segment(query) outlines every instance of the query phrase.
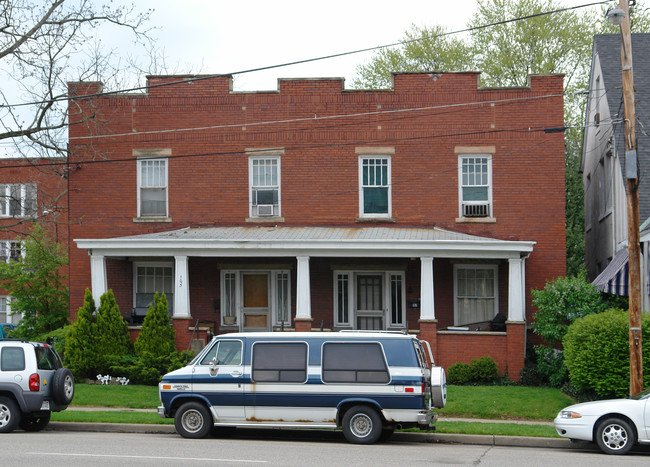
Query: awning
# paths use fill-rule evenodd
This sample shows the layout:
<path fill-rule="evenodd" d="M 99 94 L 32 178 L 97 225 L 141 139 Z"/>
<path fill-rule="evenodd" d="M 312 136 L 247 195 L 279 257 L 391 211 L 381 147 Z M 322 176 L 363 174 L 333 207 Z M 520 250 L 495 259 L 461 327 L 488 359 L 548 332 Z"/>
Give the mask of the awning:
<path fill-rule="evenodd" d="M 628 252 L 625 247 L 617 252 L 612 260 L 593 282 L 597 289 L 603 292 L 609 293 L 621 296 L 628 296 Z"/>

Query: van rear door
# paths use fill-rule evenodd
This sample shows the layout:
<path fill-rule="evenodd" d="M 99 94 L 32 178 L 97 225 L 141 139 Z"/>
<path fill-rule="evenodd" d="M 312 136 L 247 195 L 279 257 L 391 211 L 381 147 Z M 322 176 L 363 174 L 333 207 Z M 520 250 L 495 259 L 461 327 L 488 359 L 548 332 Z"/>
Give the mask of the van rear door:
<path fill-rule="evenodd" d="M 214 339 L 212 347 L 193 368 L 192 385 L 192 391 L 205 397 L 211 403 L 213 412 L 216 416 L 215 423 L 240 423 L 245 420 L 244 401 L 244 389 L 245 385 L 243 360 L 245 339 Z"/>

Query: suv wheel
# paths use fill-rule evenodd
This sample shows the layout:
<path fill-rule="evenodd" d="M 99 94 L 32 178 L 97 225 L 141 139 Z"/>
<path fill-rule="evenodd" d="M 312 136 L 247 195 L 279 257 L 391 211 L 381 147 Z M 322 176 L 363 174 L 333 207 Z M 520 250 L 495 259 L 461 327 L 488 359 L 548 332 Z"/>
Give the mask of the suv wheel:
<path fill-rule="evenodd" d="M 35 432 L 40 431 L 46 427 L 49 423 L 50 419 L 50 413 L 48 412 L 47 414 L 38 416 L 24 416 L 19 424 L 20 428 L 27 432 Z"/>
<path fill-rule="evenodd" d="M 21 418 L 21 414 L 17 405 L 12 399 L 5 397 L 0 397 L 0 433 L 8 433 L 14 430 Z"/>
<path fill-rule="evenodd" d="M 66 368 L 59 368 L 55 373 L 52 380 L 53 384 L 52 394 L 54 401 L 58 404 L 66 406 L 70 404 L 74 396 L 74 378 L 70 370 Z"/>

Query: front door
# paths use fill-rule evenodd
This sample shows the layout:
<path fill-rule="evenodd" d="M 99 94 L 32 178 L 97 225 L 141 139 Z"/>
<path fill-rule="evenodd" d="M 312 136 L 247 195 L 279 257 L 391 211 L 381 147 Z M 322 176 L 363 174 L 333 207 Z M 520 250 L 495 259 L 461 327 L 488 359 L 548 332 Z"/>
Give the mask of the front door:
<path fill-rule="evenodd" d="M 359 274 L 357 276 L 356 325 L 356 329 L 367 330 L 384 330 L 384 323 L 383 290 L 382 291 L 383 275 L 363 275 Z"/>
<path fill-rule="evenodd" d="M 242 322 L 243 331 L 266 331 L 271 329 L 271 322 L 269 310 L 269 286 L 270 274 L 261 272 L 249 273 L 247 272 L 242 274 L 242 280 L 243 284 L 242 289 L 242 313 L 243 317 Z"/>

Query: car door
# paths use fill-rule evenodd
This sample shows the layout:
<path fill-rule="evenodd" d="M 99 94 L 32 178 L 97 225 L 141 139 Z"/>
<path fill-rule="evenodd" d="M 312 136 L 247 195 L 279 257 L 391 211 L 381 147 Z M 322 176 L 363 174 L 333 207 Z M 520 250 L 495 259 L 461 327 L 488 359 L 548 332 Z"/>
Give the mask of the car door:
<path fill-rule="evenodd" d="M 244 390 L 244 367 L 243 363 L 244 349 L 244 339 L 215 339 L 211 348 L 195 365 L 193 369 L 192 386 L 192 391 L 205 397 L 209 401 L 217 423 L 240 423 L 245 420 L 244 402 L 243 398 Z"/>

